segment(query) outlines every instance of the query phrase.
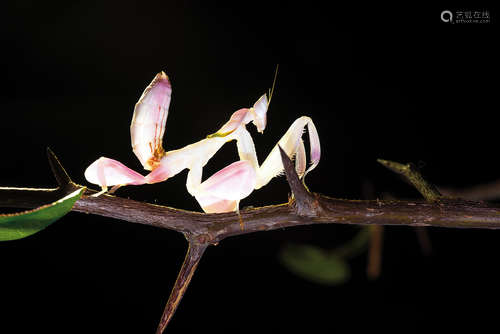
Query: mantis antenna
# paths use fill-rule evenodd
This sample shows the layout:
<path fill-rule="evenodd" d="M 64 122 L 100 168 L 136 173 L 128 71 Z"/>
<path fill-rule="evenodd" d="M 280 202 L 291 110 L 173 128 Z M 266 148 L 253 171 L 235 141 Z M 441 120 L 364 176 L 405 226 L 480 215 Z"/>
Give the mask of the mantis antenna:
<path fill-rule="evenodd" d="M 269 94 L 268 107 L 270 103 L 272 98 L 276 82 L 277 78 L 278 71 L 279 67 L 279 64 L 277 64 L 276 67 L 273 81 L 271 89 L 269 89 L 268 96 Z"/>

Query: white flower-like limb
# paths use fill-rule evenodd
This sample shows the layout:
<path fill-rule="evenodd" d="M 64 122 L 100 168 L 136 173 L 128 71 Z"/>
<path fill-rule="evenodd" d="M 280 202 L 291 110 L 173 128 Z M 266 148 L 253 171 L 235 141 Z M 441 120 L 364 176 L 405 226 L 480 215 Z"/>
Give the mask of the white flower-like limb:
<path fill-rule="evenodd" d="M 263 163 L 259 165 L 253 140 L 245 125 L 251 122 L 256 126 L 258 131 L 262 133 L 266 126 L 266 117 L 269 101 L 266 95 L 261 96 L 251 108 L 242 108 L 233 113 L 230 119 L 215 133 L 197 142 L 176 150 L 165 152 L 162 146 L 162 141 L 171 98 L 171 84 L 164 72 L 160 72 L 145 90 L 135 107 L 131 125 L 131 138 L 133 151 L 145 169 L 151 171 L 148 175 L 144 176 L 115 160 L 104 157 L 99 158 L 86 169 L 85 176 L 88 182 L 101 186 L 102 190 L 99 194 L 107 191 L 109 186 L 113 186 L 112 192 L 120 186 L 162 182 L 184 170 L 189 169 L 186 186 L 189 193 L 196 198 L 205 213 L 216 213 L 238 211 L 239 201 L 247 196 L 255 189 L 259 189 L 284 171 L 278 146 L 279 144 L 290 158 L 295 157 L 295 164 L 298 175 L 303 178 L 307 173 L 316 167 L 320 159 L 320 146 L 319 137 L 313 122 L 309 117 L 303 116 L 296 120 L 272 150 Z M 225 143 L 236 139 L 240 160 L 232 163 L 202 182 L 202 171 L 204 166 Z M 306 169 L 306 155 L 302 135 L 306 126 L 308 127 L 311 165 Z"/>

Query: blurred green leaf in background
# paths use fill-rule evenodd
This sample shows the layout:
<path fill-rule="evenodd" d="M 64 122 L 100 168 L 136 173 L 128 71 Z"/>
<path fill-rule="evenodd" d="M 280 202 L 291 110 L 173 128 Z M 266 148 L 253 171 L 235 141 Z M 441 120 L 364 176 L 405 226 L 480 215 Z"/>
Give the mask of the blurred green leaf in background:
<path fill-rule="evenodd" d="M 285 267 L 298 276 L 305 279 L 316 283 L 328 285 L 334 285 L 343 283 L 349 279 L 350 275 L 350 268 L 346 261 L 339 256 L 328 252 L 318 247 L 310 245 L 289 245 L 284 247 L 280 254 L 280 258 Z"/>
<path fill-rule="evenodd" d="M 316 246 L 304 244 L 291 244 L 284 246 L 279 255 L 279 259 L 284 266 L 293 273 L 301 278 L 311 282 L 326 285 L 337 285 L 342 284 L 350 279 L 351 272 L 348 260 L 364 252 L 368 246 L 370 234 L 370 229 L 366 227 L 360 230 L 352 239 L 332 250 L 327 250 Z"/>

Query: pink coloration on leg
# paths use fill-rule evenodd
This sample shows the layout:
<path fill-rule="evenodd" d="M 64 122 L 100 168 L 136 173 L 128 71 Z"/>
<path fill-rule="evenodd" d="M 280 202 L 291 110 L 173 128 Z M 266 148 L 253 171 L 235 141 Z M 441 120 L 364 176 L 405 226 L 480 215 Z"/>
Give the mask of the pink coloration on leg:
<path fill-rule="evenodd" d="M 85 172 L 85 177 L 88 182 L 99 185 L 104 188 L 108 186 L 123 185 L 140 185 L 146 183 L 145 177 L 127 167 L 120 162 L 109 158 L 101 157 L 88 167 Z"/>

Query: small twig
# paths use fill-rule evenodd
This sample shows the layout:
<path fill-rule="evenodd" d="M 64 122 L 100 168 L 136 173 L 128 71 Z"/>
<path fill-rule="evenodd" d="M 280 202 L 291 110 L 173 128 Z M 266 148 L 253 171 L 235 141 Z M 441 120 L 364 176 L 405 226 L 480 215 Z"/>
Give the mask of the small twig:
<path fill-rule="evenodd" d="M 189 284 L 201 258 L 208 245 L 209 244 L 201 244 L 195 241 L 190 241 L 185 259 L 179 272 L 178 276 L 174 285 L 158 326 L 157 329 L 156 334 L 162 334 L 175 312 Z"/>
<path fill-rule="evenodd" d="M 442 196 L 434 185 L 426 181 L 413 163 L 403 164 L 387 160 L 377 159 L 378 162 L 387 168 L 395 172 L 404 176 L 424 197 L 427 201 L 432 202 L 437 200 L 442 197 Z"/>

